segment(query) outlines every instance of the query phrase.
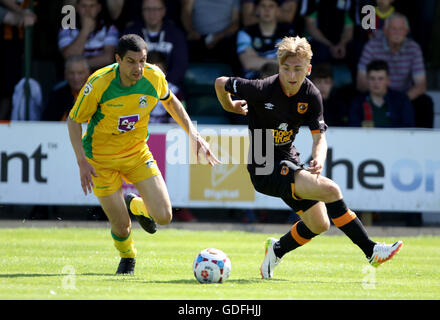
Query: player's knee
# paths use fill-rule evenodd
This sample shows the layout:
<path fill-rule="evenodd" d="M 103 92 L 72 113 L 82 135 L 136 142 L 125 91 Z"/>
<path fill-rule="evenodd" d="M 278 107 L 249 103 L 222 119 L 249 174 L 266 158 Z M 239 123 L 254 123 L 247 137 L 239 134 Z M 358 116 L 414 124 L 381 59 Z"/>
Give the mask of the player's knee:
<path fill-rule="evenodd" d="M 171 208 L 164 208 L 159 211 L 161 212 L 157 212 L 155 216 L 156 216 L 155 219 L 156 223 L 160 225 L 166 225 L 170 223 L 172 219 L 172 212 Z"/>
<path fill-rule="evenodd" d="M 325 184 L 324 193 L 324 199 L 321 199 L 325 202 L 331 202 L 336 201 L 342 198 L 342 193 L 339 186 L 334 182 L 330 180 L 329 182 Z"/>
<path fill-rule="evenodd" d="M 126 221 L 128 222 L 121 222 L 113 224 L 112 225 L 112 231 L 116 236 L 120 238 L 124 238 L 128 237 L 131 231 L 131 225 L 130 221 Z"/>
<path fill-rule="evenodd" d="M 319 221 L 321 222 L 317 225 L 317 229 L 315 233 L 320 234 L 325 232 L 329 230 L 330 226 L 330 222 L 327 218 L 326 220 Z"/>
<path fill-rule="evenodd" d="M 311 224 L 310 221 L 308 227 L 310 230 L 310 231 L 316 234 L 321 234 L 327 231 L 330 227 L 330 222 L 328 219 L 322 218 L 324 219 L 318 219 L 314 220 Z"/>

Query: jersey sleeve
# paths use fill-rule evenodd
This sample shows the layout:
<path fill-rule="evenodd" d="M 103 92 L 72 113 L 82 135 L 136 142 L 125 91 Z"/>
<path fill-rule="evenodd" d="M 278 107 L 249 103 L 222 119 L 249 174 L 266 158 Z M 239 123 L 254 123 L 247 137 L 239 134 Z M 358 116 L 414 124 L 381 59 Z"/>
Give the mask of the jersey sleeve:
<path fill-rule="evenodd" d="M 245 79 L 238 77 L 232 77 L 227 80 L 225 86 L 225 90 L 234 96 L 248 101 L 255 101 L 259 100 L 262 91 L 261 80 L 251 80 Z"/>
<path fill-rule="evenodd" d="M 69 116 L 73 121 L 81 123 L 86 122 L 90 120 L 94 113 L 97 111 L 99 98 L 98 99 L 97 89 L 93 87 L 89 80 L 83 87 L 80 92 L 75 103 L 70 112 Z"/>
<path fill-rule="evenodd" d="M 169 86 L 164 74 L 161 71 L 160 82 L 160 87 L 161 89 L 159 93 L 159 98 L 161 102 L 167 102 L 172 99 L 173 94 L 169 87 Z"/>
<path fill-rule="evenodd" d="M 323 105 L 322 98 L 319 92 L 313 94 L 311 98 L 307 120 L 307 124 L 312 134 L 317 133 L 321 133 L 326 131 L 328 127 L 324 120 L 323 113 Z"/>

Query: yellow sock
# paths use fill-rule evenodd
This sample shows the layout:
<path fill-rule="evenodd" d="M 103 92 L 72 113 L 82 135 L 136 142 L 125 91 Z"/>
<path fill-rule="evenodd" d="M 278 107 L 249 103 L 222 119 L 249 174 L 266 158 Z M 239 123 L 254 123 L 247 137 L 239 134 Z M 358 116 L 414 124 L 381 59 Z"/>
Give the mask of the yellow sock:
<path fill-rule="evenodd" d="M 134 245 L 131 232 L 130 233 L 126 238 L 120 238 L 113 233 L 111 230 L 111 234 L 114 241 L 114 245 L 116 248 L 120 253 L 120 257 L 123 258 L 135 258 L 136 256 L 137 251 Z"/>
<path fill-rule="evenodd" d="M 142 198 L 140 197 L 136 197 L 132 199 L 130 203 L 130 208 L 131 212 L 135 215 L 142 215 L 146 217 L 151 218 L 151 216 L 149 215 Z"/>

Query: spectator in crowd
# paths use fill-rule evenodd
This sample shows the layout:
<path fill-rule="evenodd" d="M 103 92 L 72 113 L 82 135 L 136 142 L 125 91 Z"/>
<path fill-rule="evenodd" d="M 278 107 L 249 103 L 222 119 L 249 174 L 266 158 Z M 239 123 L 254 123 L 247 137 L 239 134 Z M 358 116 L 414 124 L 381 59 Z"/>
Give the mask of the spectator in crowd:
<path fill-rule="evenodd" d="M 394 0 L 376 0 L 375 13 L 376 13 L 375 20 L 375 25 L 376 29 L 369 29 L 370 34 L 370 38 L 375 37 L 379 37 L 383 35 L 383 29 L 385 22 L 385 21 L 389 16 L 395 12 L 395 7 L 391 4 L 393 4 Z"/>
<path fill-rule="evenodd" d="M 247 27 L 259 23 L 260 17 L 256 9 L 257 4 L 259 0 L 242 0 L 241 15 L 243 27 Z M 277 15 L 277 21 L 281 23 L 292 23 L 297 12 L 298 6 L 298 0 L 276 0 L 280 6 Z"/>
<path fill-rule="evenodd" d="M 325 1 L 319 1 L 316 5 L 316 10 L 305 19 L 307 33 L 311 36 L 311 43 L 313 54 L 312 64 L 317 64 L 333 62 L 334 63 L 346 63 L 347 57 L 348 45 L 353 37 L 353 22 L 349 14 L 351 0 L 327 0 Z"/>
<path fill-rule="evenodd" d="M 110 64 L 114 62 L 114 51 L 119 38 L 119 33 L 116 27 L 107 23 L 103 17 L 102 10 L 102 3 L 98 0 L 78 0 L 76 7 L 76 11 L 80 18 L 76 20 L 78 25 L 76 29 L 60 29 L 58 36 L 58 46 L 65 60 L 71 55 L 83 55 L 87 57 L 90 68 L 92 72 L 102 67 Z"/>
<path fill-rule="evenodd" d="M 17 84 L 14 88 L 12 99 L 12 108 L 10 120 L 31 121 L 37 121 L 41 119 L 43 109 L 42 96 L 42 89 L 40 83 L 36 80 L 32 78 L 22 78 Z M 29 93 L 28 100 L 26 98 L 26 81 L 29 89 Z"/>
<path fill-rule="evenodd" d="M 232 68 L 234 72 L 239 70 L 239 63 L 235 53 L 236 41 L 236 35 L 239 28 L 240 8 L 240 0 L 220 0 L 216 1 L 208 0 L 183 0 L 181 18 L 187 37 L 189 48 L 190 62 L 217 62 L 229 64 Z"/>
<path fill-rule="evenodd" d="M 388 65 L 384 60 L 374 60 L 367 65 L 367 92 L 359 96 L 352 102 L 350 110 L 350 126 L 377 127 L 414 127 L 414 110 L 408 97 L 406 94 L 389 88 L 390 81 Z"/>
<path fill-rule="evenodd" d="M 141 20 L 141 14 L 139 10 L 142 4 L 142 0 L 129 0 L 131 1 L 123 0 L 106 0 L 102 2 L 103 8 L 106 14 L 108 19 L 119 31 L 121 33 L 127 28 L 131 26 L 135 22 L 133 21 Z"/>
<path fill-rule="evenodd" d="M 159 100 L 157 104 L 151 112 L 150 115 L 149 123 L 175 123 L 174 120 L 166 110 L 163 105 Z M 167 80 L 168 80 L 168 71 L 166 55 L 159 51 L 154 51 L 152 52 L 148 52 L 147 57 L 147 62 L 155 65 L 159 67 L 165 75 Z M 168 83 L 169 88 L 173 93 L 182 103 L 185 106 L 184 96 L 178 86 L 177 86 L 170 81 Z"/>
<path fill-rule="evenodd" d="M 33 26 L 37 20 L 37 16 L 27 8 L 25 3 L 17 4 L 12 0 L 0 0 L 0 34 L 0 99 L 0 120 L 10 120 L 12 108 L 12 97 L 15 87 L 23 76 L 24 27 Z"/>
<path fill-rule="evenodd" d="M 137 21 L 143 21 L 141 8 L 143 0 L 106 0 L 103 4 L 107 15 L 112 24 L 116 26 L 121 33 L 128 28 L 132 27 Z M 181 0 L 164 0 L 164 4 L 166 8 L 165 20 L 171 20 L 181 29 L 180 12 L 181 14 Z"/>
<path fill-rule="evenodd" d="M 333 72 L 331 64 L 321 64 L 313 66 L 310 78 L 321 94 L 323 102 L 324 115 L 324 119 L 327 125 L 332 126 L 348 126 L 349 110 L 349 104 L 343 98 L 338 89 L 334 88 Z"/>
<path fill-rule="evenodd" d="M 125 30 L 124 34 L 134 33 L 142 37 L 146 42 L 148 47 L 149 55 L 153 52 L 157 51 L 163 53 L 166 58 L 167 80 L 172 83 L 182 88 L 185 74 L 187 69 L 189 60 L 188 53 L 188 46 L 184 32 L 180 29 L 170 20 L 164 20 L 166 9 L 164 0 L 143 0 L 142 7 L 143 22 L 138 22 L 132 27 Z"/>
<path fill-rule="evenodd" d="M 259 70 L 268 62 L 272 62 L 277 63 L 277 51 L 276 44 L 282 40 L 286 36 L 293 36 L 293 30 L 289 24 L 278 23 L 277 18 L 277 14 L 279 7 L 276 0 L 257 0 L 256 14 L 259 16 L 259 22 L 244 29 L 239 31 L 237 37 L 237 51 L 243 72 L 243 77 L 251 79 L 260 77 Z"/>
<path fill-rule="evenodd" d="M 26 9 L 21 6 L 16 4 L 14 0 L 0 0 L 0 25 L 5 24 L 13 26 L 20 26 L 25 27 L 34 25 L 37 20 L 37 16 L 33 12 L 28 9 Z"/>
<path fill-rule="evenodd" d="M 405 16 L 399 13 L 393 13 L 386 21 L 384 27 L 384 37 L 371 39 L 364 47 L 358 66 L 357 79 L 357 88 L 361 91 L 366 91 L 368 88 L 367 73 L 367 66 L 371 61 L 380 59 L 386 61 L 389 67 L 389 72 L 390 80 L 389 87 L 394 90 L 405 92 L 411 101 L 414 108 L 416 127 L 433 128 L 433 100 L 426 94 L 427 86 L 426 74 L 423 55 L 419 45 L 413 40 L 406 37 L 409 31 L 408 21 Z"/>
<path fill-rule="evenodd" d="M 42 121 L 65 121 L 81 89 L 86 82 L 90 74 L 90 71 L 86 57 L 79 55 L 71 56 L 65 61 L 64 76 L 65 80 L 57 84 L 53 89 L 49 96 L 48 102 L 42 116 Z"/>

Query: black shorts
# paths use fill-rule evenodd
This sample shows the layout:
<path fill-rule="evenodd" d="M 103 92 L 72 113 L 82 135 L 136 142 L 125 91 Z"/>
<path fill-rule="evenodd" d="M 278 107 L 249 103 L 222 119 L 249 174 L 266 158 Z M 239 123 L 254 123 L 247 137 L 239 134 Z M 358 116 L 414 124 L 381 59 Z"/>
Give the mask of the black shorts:
<path fill-rule="evenodd" d="M 274 168 L 272 174 L 266 175 L 256 175 L 255 170 L 249 169 L 250 177 L 256 191 L 271 196 L 280 198 L 299 215 L 307 210 L 317 203 L 318 201 L 314 200 L 302 199 L 297 198 L 294 194 L 295 182 L 294 173 L 295 171 L 304 169 L 303 165 L 286 160 L 281 161 L 275 161 Z"/>

